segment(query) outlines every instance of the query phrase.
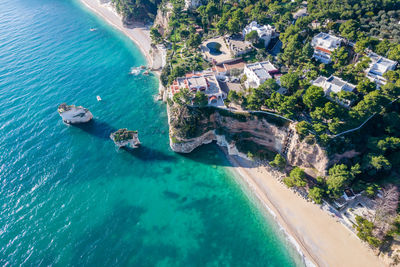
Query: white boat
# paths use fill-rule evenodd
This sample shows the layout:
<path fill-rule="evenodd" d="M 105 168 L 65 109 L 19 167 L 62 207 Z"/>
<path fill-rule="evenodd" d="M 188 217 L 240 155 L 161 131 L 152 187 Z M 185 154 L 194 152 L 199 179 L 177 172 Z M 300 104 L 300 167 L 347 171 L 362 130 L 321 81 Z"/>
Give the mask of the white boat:
<path fill-rule="evenodd" d="M 97 101 L 101 101 L 102 100 L 100 96 L 98 95 L 96 96 L 97 100 Z"/>
<path fill-rule="evenodd" d="M 98 30 L 95 28 L 90 28 L 91 33 L 92 32 Z"/>

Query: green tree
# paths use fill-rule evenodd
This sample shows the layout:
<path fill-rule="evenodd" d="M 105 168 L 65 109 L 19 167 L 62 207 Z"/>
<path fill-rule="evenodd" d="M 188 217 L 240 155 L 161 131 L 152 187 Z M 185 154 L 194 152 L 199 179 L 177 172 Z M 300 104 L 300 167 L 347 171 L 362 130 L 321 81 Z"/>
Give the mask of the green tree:
<path fill-rule="evenodd" d="M 301 140 L 302 139 L 309 134 L 310 126 L 311 128 L 310 124 L 305 121 L 301 121 L 297 123 L 295 127 L 296 131 L 300 136 Z"/>
<path fill-rule="evenodd" d="M 356 105 L 352 107 L 349 113 L 349 114 L 353 119 L 354 121 L 359 122 L 364 120 L 368 117 L 377 112 L 380 112 L 383 106 L 387 105 L 389 101 L 388 100 L 379 90 L 376 90 L 371 92 L 364 96 L 363 100 L 361 101 Z"/>
<path fill-rule="evenodd" d="M 186 29 L 182 29 L 180 32 L 180 35 L 181 39 L 185 40 L 186 39 L 187 39 L 190 34 L 190 31 Z"/>
<path fill-rule="evenodd" d="M 381 88 L 381 92 L 385 95 L 391 100 L 393 100 L 399 97 L 400 95 L 400 87 L 393 83 L 389 83 L 391 82 L 387 83 L 383 86 Z"/>
<path fill-rule="evenodd" d="M 236 33 L 238 33 L 240 30 L 240 22 L 236 19 L 231 19 L 228 21 L 227 28 L 228 26 L 228 31 L 233 34 Z"/>
<path fill-rule="evenodd" d="M 334 63 L 333 67 L 337 69 L 341 69 L 347 64 L 348 60 L 348 53 L 345 48 L 346 47 L 341 47 L 339 48 L 338 48 L 333 51 L 331 56 Z"/>
<path fill-rule="evenodd" d="M 304 95 L 303 96 L 303 102 L 308 108 L 312 110 L 313 109 L 316 107 L 320 107 L 324 105 L 326 101 L 325 97 L 324 96 L 324 92 L 322 88 L 320 87 L 314 86 L 310 86 L 306 91 Z"/>
<path fill-rule="evenodd" d="M 388 52 L 387 57 L 392 60 L 399 61 L 400 61 L 400 44 L 396 44 L 398 45 L 391 47 L 389 51 Z"/>
<path fill-rule="evenodd" d="M 311 42 L 308 42 L 303 46 L 302 51 L 302 56 L 306 59 L 311 59 L 312 56 L 314 52 L 314 50 L 310 43 Z"/>
<path fill-rule="evenodd" d="M 371 41 L 370 38 L 366 37 L 368 38 L 363 38 L 358 40 L 356 43 L 354 51 L 359 54 L 364 53 L 365 49 L 367 49 L 369 46 Z"/>
<path fill-rule="evenodd" d="M 304 170 L 298 167 L 295 167 L 290 173 L 289 177 L 284 178 L 283 180 L 285 184 L 289 187 L 295 187 L 293 186 L 299 187 L 303 187 L 307 185 L 306 178 L 306 176 Z"/>
<path fill-rule="evenodd" d="M 355 41 L 357 39 L 357 35 L 358 23 L 354 20 L 349 20 L 345 22 L 340 26 L 339 30 L 342 36 L 348 39 L 349 40 Z"/>
<path fill-rule="evenodd" d="M 202 107 L 207 106 L 208 102 L 208 98 L 206 94 L 200 91 L 197 91 L 193 100 L 193 104 Z"/>
<path fill-rule="evenodd" d="M 300 38 L 298 34 L 294 34 L 296 35 L 290 36 L 288 38 L 287 43 L 283 45 L 283 49 L 284 49 L 283 53 L 279 54 L 280 55 L 280 59 L 288 66 L 295 64 L 297 64 L 299 59 L 301 59 L 301 50 L 302 44 L 300 40 Z"/>
<path fill-rule="evenodd" d="M 253 30 L 255 31 L 252 31 L 247 34 L 246 33 L 245 40 L 250 42 L 254 44 L 256 44 L 257 43 L 259 38 L 258 35 L 257 31 Z"/>
<path fill-rule="evenodd" d="M 378 54 L 382 55 L 386 55 L 388 51 L 390 48 L 390 42 L 386 39 L 385 39 L 381 41 L 375 46 L 375 52 Z"/>
<path fill-rule="evenodd" d="M 230 102 L 237 103 L 238 103 L 240 98 L 236 91 L 232 90 L 230 90 L 228 94 L 227 98 Z"/>
<path fill-rule="evenodd" d="M 309 190 L 309 196 L 315 203 L 320 204 L 322 203 L 322 199 L 324 195 L 325 192 L 324 189 L 316 186 Z"/>
<path fill-rule="evenodd" d="M 362 240 L 368 242 L 371 246 L 375 247 L 379 247 L 380 246 L 382 242 L 377 238 L 373 236 L 374 224 L 366 219 L 358 215 L 356 217 L 357 227 L 356 225 L 357 232 L 357 236 Z"/>
<path fill-rule="evenodd" d="M 181 106 L 186 105 L 190 105 L 192 100 L 192 94 L 188 89 L 184 88 L 183 89 L 178 92 L 179 93 L 174 94 L 173 99 L 173 101 L 177 104 Z"/>
<path fill-rule="evenodd" d="M 199 34 L 191 34 L 187 42 L 187 45 L 192 48 L 197 48 L 201 43 L 201 38 Z"/>
<path fill-rule="evenodd" d="M 271 166 L 276 168 L 283 169 L 285 167 L 286 163 L 286 161 L 284 157 L 279 154 L 276 154 L 276 155 L 273 161 L 270 162 L 270 164 Z"/>
<path fill-rule="evenodd" d="M 250 94 L 247 98 L 247 108 L 253 110 L 259 110 L 266 100 L 274 91 L 279 89 L 279 87 L 274 79 L 268 79 L 262 84 L 257 88 L 252 88 Z"/>
<path fill-rule="evenodd" d="M 343 164 L 339 164 L 341 165 L 335 165 L 329 169 L 329 175 L 326 181 L 327 186 L 330 193 L 333 197 L 337 198 L 341 195 L 344 188 L 349 185 L 349 184 L 353 179 L 355 175 L 356 174 L 349 171 L 347 166 Z"/>
<path fill-rule="evenodd" d="M 299 77 L 296 73 L 292 72 L 289 72 L 289 73 L 282 75 L 280 78 L 281 85 L 285 88 L 291 91 L 291 92 L 295 92 L 298 88 L 299 84 Z"/>
<path fill-rule="evenodd" d="M 152 27 L 150 31 L 150 34 L 151 38 L 154 43 L 160 43 L 162 41 L 162 37 L 158 30 L 159 29 L 157 29 L 153 27 Z"/>
<path fill-rule="evenodd" d="M 359 82 L 356 87 L 358 92 L 365 94 L 367 94 L 375 90 L 376 90 L 376 84 L 372 82 L 367 78 L 365 78 Z"/>
<path fill-rule="evenodd" d="M 368 174 L 372 176 L 377 174 L 378 172 L 382 171 L 386 171 L 390 170 L 392 166 L 390 162 L 382 155 L 375 155 L 370 153 L 366 155 L 365 155 L 363 159 L 363 165 L 362 163 L 363 170 L 367 172 Z"/>

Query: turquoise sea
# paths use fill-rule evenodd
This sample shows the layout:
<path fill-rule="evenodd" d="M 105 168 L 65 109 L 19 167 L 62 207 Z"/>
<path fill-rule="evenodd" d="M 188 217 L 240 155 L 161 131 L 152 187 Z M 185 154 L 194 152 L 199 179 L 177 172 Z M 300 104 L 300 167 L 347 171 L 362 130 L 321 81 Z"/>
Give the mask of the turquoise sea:
<path fill-rule="evenodd" d="M 298 266 L 303 264 L 300 257 L 284 236 L 271 217 L 263 212 L 226 170 L 228 163 L 215 145 L 205 146 L 189 155 L 174 154 L 170 149 L 168 142 L 168 129 L 165 105 L 154 100 L 158 84 L 154 76 L 128 76 L 130 68 L 145 64 L 144 57 L 133 43 L 73 0 L 0 0 L 0 266 L 7 266 L 201 266 Z M 94 115 L 94 122 L 78 128 L 64 125 L 56 110 L 61 102 L 82 105 L 90 109 Z M 118 150 L 108 136 L 110 132 L 121 127 L 138 130 L 143 147 L 134 151 Z M 104 101 L 98 103 L 95 95 L 100 95 Z M 91 33 L 90 28 L 99 29 Z"/>

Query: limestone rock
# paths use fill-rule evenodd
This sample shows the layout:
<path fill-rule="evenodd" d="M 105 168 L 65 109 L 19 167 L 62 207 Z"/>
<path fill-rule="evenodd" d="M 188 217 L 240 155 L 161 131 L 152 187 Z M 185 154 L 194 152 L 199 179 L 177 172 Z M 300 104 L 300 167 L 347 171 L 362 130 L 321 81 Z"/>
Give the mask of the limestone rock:
<path fill-rule="evenodd" d="M 65 123 L 70 124 L 76 124 L 89 122 L 93 117 L 92 113 L 87 109 L 81 106 L 69 105 L 65 104 L 67 103 L 61 103 L 58 108 L 58 112 L 62 118 Z"/>

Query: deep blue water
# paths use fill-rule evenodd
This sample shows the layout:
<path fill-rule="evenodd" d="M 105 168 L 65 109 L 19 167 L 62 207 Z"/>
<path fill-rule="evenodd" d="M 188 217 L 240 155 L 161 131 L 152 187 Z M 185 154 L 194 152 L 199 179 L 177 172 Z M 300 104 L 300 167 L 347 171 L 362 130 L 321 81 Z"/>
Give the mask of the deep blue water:
<path fill-rule="evenodd" d="M 288 243 L 271 218 L 261 212 L 226 171 L 227 162 L 214 144 L 206 146 L 189 155 L 174 154 L 169 148 L 167 118 L 164 104 L 154 101 L 158 83 L 154 76 L 129 76 L 129 68 L 145 64 L 145 59 L 131 41 L 93 15 L 77 2 L 66 0 L 0 0 L 0 266 L 26 265 L 31 266 L 45 265 L 106 266 L 114 265 L 159 266 L 286 266 L 301 265 L 301 259 Z M 93 123 L 80 127 L 65 126 L 56 111 L 61 102 L 86 106 L 94 115 Z M 111 131 L 124 127 L 138 131 L 143 147 L 134 151 L 118 150 L 108 136 Z M 104 101 L 98 103 L 95 95 L 100 95 Z M 91 33 L 90 28 L 99 29 Z"/>

